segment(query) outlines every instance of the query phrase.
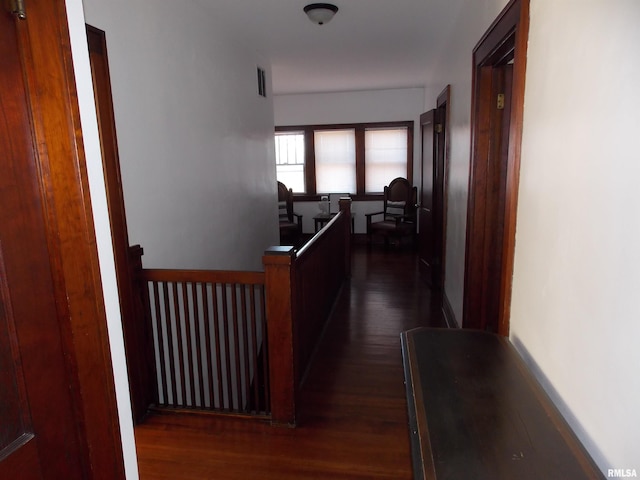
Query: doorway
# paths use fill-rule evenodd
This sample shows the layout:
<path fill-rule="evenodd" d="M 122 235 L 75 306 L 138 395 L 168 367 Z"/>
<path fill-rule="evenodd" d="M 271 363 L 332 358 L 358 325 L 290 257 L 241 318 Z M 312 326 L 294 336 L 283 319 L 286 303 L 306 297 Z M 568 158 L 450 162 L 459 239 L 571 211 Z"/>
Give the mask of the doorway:
<path fill-rule="evenodd" d="M 472 146 L 468 201 L 463 318 L 463 327 L 492 331 L 506 336 L 509 332 L 509 316 L 515 235 L 515 226 L 518 190 L 526 60 L 526 44 L 528 36 L 529 0 L 512 0 L 481 39 L 473 51 Z"/>
<path fill-rule="evenodd" d="M 446 211 L 448 164 L 448 126 L 450 95 L 450 88 L 448 84 L 437 97 L 436 108 L 422 114 L 420 118 L 422 154 L 419 218 L 419 263 L 422 276 L 433 290 L 444 289 L 446 234 Z"/>

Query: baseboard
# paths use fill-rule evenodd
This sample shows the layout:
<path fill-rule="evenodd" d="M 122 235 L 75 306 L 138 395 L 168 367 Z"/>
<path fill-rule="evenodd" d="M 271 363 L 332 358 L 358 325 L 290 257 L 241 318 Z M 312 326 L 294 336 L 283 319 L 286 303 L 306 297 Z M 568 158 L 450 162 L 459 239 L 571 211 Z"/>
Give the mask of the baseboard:
<path fill-rule="evenodd" d="M 455 314 L 452 307 L 447 295 L 445 289 L 443 289 L 442 294 L 442 311 L 446 323 L 449 328 L 460 328 L 460 325 L 455 317 Z"/>

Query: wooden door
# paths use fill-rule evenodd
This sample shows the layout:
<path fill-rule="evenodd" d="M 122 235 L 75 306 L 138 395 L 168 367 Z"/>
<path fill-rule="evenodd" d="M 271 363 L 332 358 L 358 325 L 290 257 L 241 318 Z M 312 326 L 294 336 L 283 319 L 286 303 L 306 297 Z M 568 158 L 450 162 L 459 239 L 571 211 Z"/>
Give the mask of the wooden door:
<path fill-rule="evenodd" d="M 491 120 L 491 144 L 489 158 L 486 171 L 486 195 L 484 233 L 484 264 L 482 268 L 482 293 L 478 307 L 478 312 L 480 320 L 479 328 L 494 332 L 498 331 L 500 288 L 502 282 L 503 242 L 504 229 L 507 161 L 508 157 L 511 98 L 512 64 L 494 66 L 491 70 L 492 97 L 498 99 L 499 107 L 492 110 L 494 114 Z"/>
<path fill-rule="evenodd" d="M 84 456 L 74 414 L 74 404 L 70 392 L 64 344 L 57 314 L 55 289 L 47 242 L 38 167 L 35 161 L 34 145 L 14 22 L 12 17 L 3 12 L 0 18 L 0 110 L 2 114 L 0 142 L 1 159 L 0 164 L 0 367 L 0 478 L 11 479 L 62 478 L 85 478 Z"/>
<path fill-rule="evenodd" d="M 60 0 L 32 0 L 25 20 L 19 20 L 4 8 L 10 2 L 3 2 L 0 11 L 0 479 L 124 479 L 124 468 L 99 271 L 75 92 L 64 1 Z"/>
<path fill-rule="evenodd" d="M 422 153 L 421 176 L 421 183 L 418 216 L 419 214 L 419 262 L 422 278 L 433 288 L 437 287 L 434 280 L 437 276 L 437 268 L 435 264 L 437 260 L 436 245 L 436 230 L 434 206 L 435 148 L 435 110 L 431 110 L 420 115 Z"/>
<path fill-rule="evenodd" d="M 506 74 L 511 68 L 507 65 L 486 65 L 479 70 L 479 85 L 486 93 L 483 97 L 479 112 L 483 119 L 483 142 L 478 147 L 478 153 L 482 154 L 482 160 L 475 163 L 473 173 L 476 180 L 471 192 L 475 200 L 473 204 L 473 222 L 467 225 L 474 241 L 474 248 L 467 259 L 468 270 L 466 280 L 471 287 L 467 289 L 464 327 L 498 332 L 499 301 L 503 259 L 502 242 L 504 231 L 504 206 L 508 143 L 509 111 L 510 102 L 502 100 L 509 98 L 508 78 Z"/>

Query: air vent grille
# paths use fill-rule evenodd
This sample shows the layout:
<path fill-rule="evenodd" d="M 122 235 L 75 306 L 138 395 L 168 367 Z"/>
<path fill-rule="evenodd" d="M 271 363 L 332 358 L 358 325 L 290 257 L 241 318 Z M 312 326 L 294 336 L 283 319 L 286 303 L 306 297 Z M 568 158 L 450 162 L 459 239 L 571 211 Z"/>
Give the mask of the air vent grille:
<path fill-rule="evenodd" d="M 266 88 L 266 76 L 265 71 L 262 67 L 257 67 L 258 92 L 259 95 L 263 97 L 267 97 Z"/>

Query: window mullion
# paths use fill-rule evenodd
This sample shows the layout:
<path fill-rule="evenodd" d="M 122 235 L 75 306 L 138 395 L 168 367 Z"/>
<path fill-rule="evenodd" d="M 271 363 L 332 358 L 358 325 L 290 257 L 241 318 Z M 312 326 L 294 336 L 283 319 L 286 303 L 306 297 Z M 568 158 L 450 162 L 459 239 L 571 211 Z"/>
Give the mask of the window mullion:
<path fill-rule="evenodd" d="M 314 128 L 305 128 L 305 171 L 306 193 L 310 195 L 314 195 L 317 193 L 315 159 L 315 147 Z"/>
<path fill-rule="evenodd" d="M 356 179 L 357 195 L 365 195 L 365 130 L 363 126 L 359 126 L 355 130 L 356 167 Z"/>
<path fill-rule="evenodd" d="M 407 174 L 406 178 L 413 184 L 413 150 L 414 152 L 413 145 L 413 121 L 407 125 Z"/>

